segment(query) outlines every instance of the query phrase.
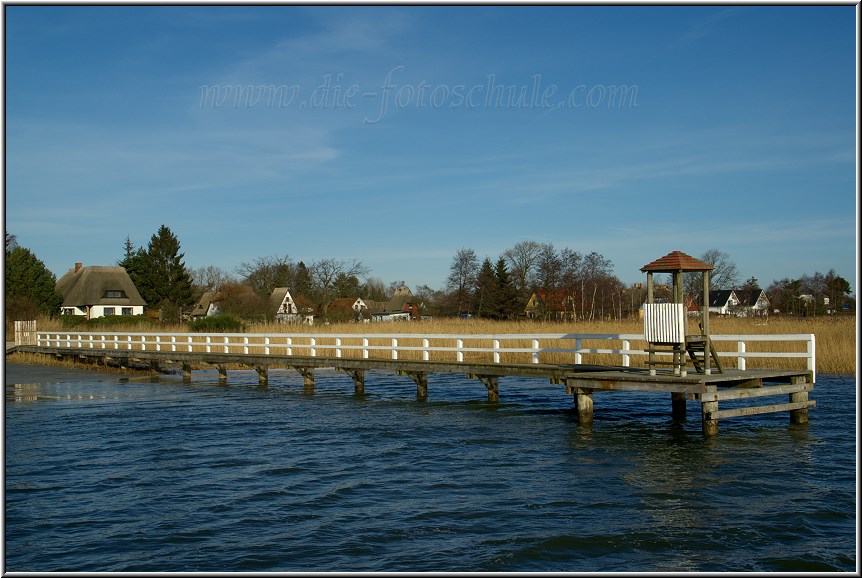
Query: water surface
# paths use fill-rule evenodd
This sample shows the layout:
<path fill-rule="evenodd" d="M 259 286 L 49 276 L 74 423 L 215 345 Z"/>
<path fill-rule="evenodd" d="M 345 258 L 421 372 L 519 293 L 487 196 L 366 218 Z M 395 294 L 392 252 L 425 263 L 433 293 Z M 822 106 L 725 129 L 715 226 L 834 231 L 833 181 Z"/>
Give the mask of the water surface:
<path fill-rule="evenodd" d="M 595 420 L 591 427 L 579 426 L 571 397 L 542 379 L 501 378 L 499 403 L 489 403 L 482 383 L 459 376 L 430 375 L 427 401 L 416 401 L 416 386 L 409 378 L 367 371 L 365 395 L 356 395 L 348 375 L 318 370 L 313 394 L 293 370 L 270 370 L 269 387 L 259 387 L 255 371 L 229 371 L 228 385 L 219 385 L 217 371 L 196 372 L 190 384 L 177 375 L 154 379 L 32 366 L 7 365 L 5 419 L 5 571 L 410 571 L 511 571 L 578 572 L 610 571 L 855 571 L 856 567 L 856 444 L 855 379 L 819 375 L 808 425 L 790 425 L 787 413 L 722 420 L 718 437 L 706 439 L 700 433 L 700 404 L 688 402 L 689 420 L 680 427 L 670 421 L 670 395 L 626 392 L 595 393 Z"/>

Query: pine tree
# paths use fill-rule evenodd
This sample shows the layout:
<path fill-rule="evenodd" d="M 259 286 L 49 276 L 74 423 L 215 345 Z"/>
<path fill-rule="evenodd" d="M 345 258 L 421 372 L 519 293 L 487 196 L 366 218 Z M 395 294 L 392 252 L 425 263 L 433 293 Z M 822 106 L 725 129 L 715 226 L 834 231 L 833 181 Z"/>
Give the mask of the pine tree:
<path fill-rule="evenodd" d="M 475 299 L 473 309 L 478 317 L 495 317 L 499 304 L 498 285 L 494 270 L 489 259 L 485 258 L 476 277 L 474 297 Z"/>
<path fill-rule="evenodd" d="M 498 288 L 497 305 L 495 313 L 498 319 L 507 319 L 511 318 L 515 315 L 517 303 L 516 302 L 517 291 L 512 283 L 507 267 L 505 258 L 501 256 L 496 263 L 494 272 Z"/>
<path fill-rule="evenodd" d="M 146 251 L 139 250 L 136 256 L 130 259 L 134 275 L 130 274 L 144 300 L 152 306 L 161 308 L 163 304 L 183 307 L 193 304 L 192 281 L 191 276 L 183 262 L 184 253 L 180 253 L 180 244 L 177 238 L 166 225 L 162 225 L 156 234 L 152 236 Z"/>
<path fill-rule="evenodd" d="M 41 313 L 52 316 L 58 314 L 64 298 L 56 290 L 56 278 L 36 256 L 28 249 L 19 246 L 15 246 L 6 253 L 5 272 L 5 292 L 7 315 L 14 315 L 15 310 L 31 310 L 35 308 Z"/>

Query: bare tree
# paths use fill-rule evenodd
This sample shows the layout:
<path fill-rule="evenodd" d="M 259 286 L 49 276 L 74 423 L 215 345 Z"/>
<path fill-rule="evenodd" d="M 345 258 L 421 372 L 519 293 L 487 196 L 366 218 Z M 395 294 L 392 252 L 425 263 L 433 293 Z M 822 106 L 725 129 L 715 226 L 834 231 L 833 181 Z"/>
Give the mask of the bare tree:
<path fill-rule="evenodd" d="M 530 296 L 524 295 L 529 291 L 533 281 L 532 277 L 537 263 L 541 254 L 542 246 L 538 243 L 534 241 L 521 241 L 511 248 L 504 251 L 503 256 L 510 265 L 510 269 L 509 273 L 516 290 L 521 297 L 525 299 Z"/>
<path fill-rule="evenodd" d="M 541 250 L 536 265 L 536 286 L 548 292 L 559 289 L 562 281 L 562 272 L 563 264 L 552 243 L 541 244 Z"/>
<path fill-rule="evenodd" d="M 329 304 L 335 295 L 336 284 L 339 279 L 354 277 L 358 279 L 367 277 L 369 269 L 355 259 L 349 261 L 345 260 L 337 260 L 333 258 L 326 258 L 312 263 L 308 270 L 314 284 L 323 316 L 327 316 Z"/>
<path fill-rule="evenodd" d="M 709 273 L 709 283 L 710 291 L 717 289 L 735 289 L 739 282 L 739 273 L 737 267 L 728 254 L 714 248 L 706 251 L 698 259 L 714 267 Z M 693 296 L 702 294 L 702 273 L 684 273 L 683 286 L 686 293 Z"/>
<path fill-rule="evenodd" d="M 277 256 L 259 257 L 249 262 L 243 262 L 236 269 L 236 273 L 242 277 L 244 282 L 253 288 L 259 295 L 269 296 L 275 287 L 291 287 L 296 273 L 296 266 L 288 256 Z"/>
<path fill-rule="evenodd" d="M 210 265 L 190 270 L 195 288 L 202 293 L 216 290 L 223 285 L 229 283 L 235 283 L 236 279 L 228 272 L 216 266 Z"/>
<path fill-rule="evenodd" d="M 456 254 L 453 259 L 450 269 L 450 274 L 447 280 L 447 285 L 453 296 L 459 314 L 465 312 L 466 308 L 471 301 L 471 291 L 474 286 L 479 267 L 478 260 L 474 251 L 471 249 L 461 248 Z"/>

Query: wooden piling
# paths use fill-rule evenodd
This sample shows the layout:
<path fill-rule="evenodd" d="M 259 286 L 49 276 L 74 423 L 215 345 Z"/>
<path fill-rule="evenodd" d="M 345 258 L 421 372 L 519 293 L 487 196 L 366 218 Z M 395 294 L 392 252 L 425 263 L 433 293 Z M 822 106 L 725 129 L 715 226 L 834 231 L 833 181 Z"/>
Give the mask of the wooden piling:
<path fill-rule="evenodd" d="M 313 368 L 309 367 L 299 366 L 292 367 L 303 377 L 304 383 L 304 388 L 306 392 L 312 392 L 314 389 L 314 375 Z"/>
<path fill-rule="evenodd" d="M 183 362 L 182 365 L 182 375 L 183 381 L 191 381 L 192 373 L 192 367 L 190 363 Z"/>
<path fill-rule="evenodd" d="M 481 381 L 486 387 L 488 391 L 488 402 L 497 402 L 499 398 L 499 393 L 498 386 L 499 378 L 498 376 L 476 375 L 468 374 L 467 377 L 472 377 Z"/>
<path fill-rule="evenodd" d="M 339 368 L 340 370 L 349 375 L 352 379 L 354 383 L 354 393 L 359 394 L 364 394 L 364 384 L 365 370 L 361 369 L 353 368 Z"/>
<path fill-rule="evenodd" d="M 702 401 L 702 430 L 704 436 L 714 436 L 718 434 L 718 419 L 712 413 L 718 411 L 718 400 L 713 401 Z M 704 388 L 708 394 L 717 392 L 717 386 L 711 385 L 706 385 Z"/>
<path fill-rule="evenodd" d="M 593 415 L 594 411 L 592 393 L 593 395 L 593 389 L 577 388 L 575 390 L 575 398 L 578 414 L 578 422 L 584 424 L 593 422 Z"/>
<path fill-rule="evenodd" d="M 804 404 L 804 408 L 790 410 L 790 424 L 803 424 L 808 422 L 808 391 L 789 393 L 789 400 L 791 404 Z M 797 384 L 806 382 L 806 378 L 802 376 L 791 378 L 791 383 Z"/>
<path fill-rule="evenodd" d="M 266 386 L 268 383 L 268 365 L 256 365 L 255 369 L 258 374 L 259 378 L 259 384 L 262 386 Z"/>
<path fill-rule="evenodd" d="M 685 392 L 671 392 L 672 404 L 672 418 L 675 423 L 680 423 L 686 420 L 686 396 Z"/>

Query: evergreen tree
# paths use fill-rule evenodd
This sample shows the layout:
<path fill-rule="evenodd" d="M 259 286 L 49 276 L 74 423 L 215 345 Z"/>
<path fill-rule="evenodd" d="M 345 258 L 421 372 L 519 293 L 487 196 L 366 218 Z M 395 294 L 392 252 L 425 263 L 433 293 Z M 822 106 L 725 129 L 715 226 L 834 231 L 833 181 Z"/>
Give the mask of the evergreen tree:
<path fill-rule="evenodd" d="M 58 314 L 63 301 L 62 296 L 56 290 L 56 278 L 36 256 L 28 249 L 19 246 L 15 246 L 6 253 L 5 272 L 5 292 L 7 315 L 15 316 L 16 312 L 36 310 L 42 314 L 53 316 Z"/>
<path fill-rule="evenodd" d="M 290 288 L 292 294 L 295 298 L 298 296 L 310 299 L 313 297 L 313 282 L 309 270 L 302 260 L 297 264 L 297 270 L 293 287 Z"/>
<path fill-rule="evenodd" d="M 508 319 L 515 316 L 517 304 L 516 302 L 517 292 L 511 280 L 507 267 L 505 258 L 501 256 L 496 263 L 494 273 L 496 280 L 498 290 L 495 317 L 502 319 Z"/>
<path fill-rule="evenodd" d="M 473 309 L 478 317 L 495 317 L 499 304 L 499 295 L 497 279 L 489 258 L 486 257 L 484 260 L 476 277 Z"/>
<path fill-rule="evenodd" d="M 165 301 L 178 308 L 193 304 L 192 279 L 182 260 L 184 256 L 180 251 L 180 244 L 177 238 L 166 225 L 162 225 L 156 234 L 152 236 L 146 251 L 140 251 L 137 257 L 132 259 L 133 268 L 140 282 L 133 277 L 132 278 L 145 301 L 152 306 L 160 308 Z"/>

